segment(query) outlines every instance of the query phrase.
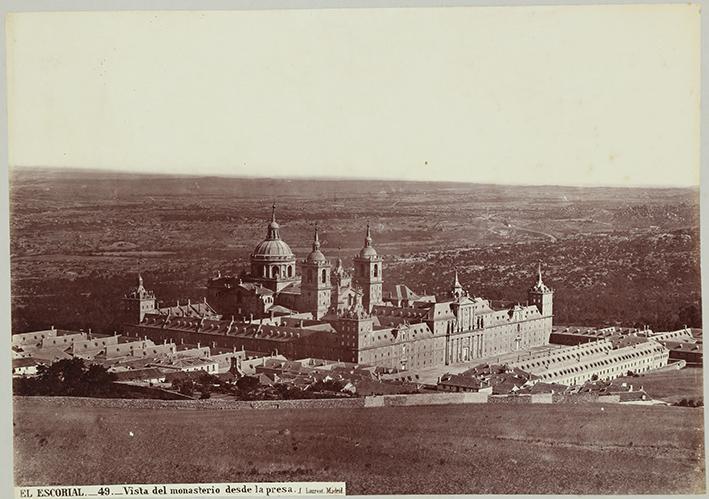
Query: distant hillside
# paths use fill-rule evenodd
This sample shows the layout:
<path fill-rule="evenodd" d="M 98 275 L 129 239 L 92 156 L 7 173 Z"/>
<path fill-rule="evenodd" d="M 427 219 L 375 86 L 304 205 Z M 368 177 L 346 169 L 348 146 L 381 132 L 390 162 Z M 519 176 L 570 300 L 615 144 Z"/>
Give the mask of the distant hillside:
<path fill-rule="evenodd" d="M 448 191 L 462 195 L 471 195 L 486 200 L 517 199 L 521 197 L 541 198 L 561 202 L 573 202 L 581 199 L 598 201 L 624 199 L 628 201 L 652 201 L 663 198 L 698 196 L 698 189 L 688 188 L 529 186 L 442 182 L 342 179 L 306 179 L 223 177 L 194 175 L 190 176 L 147 174 L 95 170 L 32 168 L 12 168 L 10 179 L 11 189 L 30 188 L 56 190 L 67 196 L 78 194 L 89 198 L 122 197 L 134 195 L 154 196 L 171 195 L 231 196 L 269 200 L 286 196 L 332 196 L 327 200 L 337 202 L 336 195 L 387 195 L 393 193 L 414 193 Z"/>

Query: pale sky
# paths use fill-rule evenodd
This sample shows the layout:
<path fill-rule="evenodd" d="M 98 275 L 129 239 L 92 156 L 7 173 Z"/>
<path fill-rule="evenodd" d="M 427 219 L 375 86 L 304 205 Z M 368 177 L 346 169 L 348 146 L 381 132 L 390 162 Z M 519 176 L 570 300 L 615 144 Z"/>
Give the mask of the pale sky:
<path fill-rule="evenodd" d="M 326 176 L 530 184 L 623 185 L 698 185 L 699 165 L 700 23 L 699 6 L 679 5 L 499 7 L 188 12 L 21 13 L 7 16 L 8 66 L 9 164 L 15 166 L 100 168 L 152 172 L 262 176 Z"/>

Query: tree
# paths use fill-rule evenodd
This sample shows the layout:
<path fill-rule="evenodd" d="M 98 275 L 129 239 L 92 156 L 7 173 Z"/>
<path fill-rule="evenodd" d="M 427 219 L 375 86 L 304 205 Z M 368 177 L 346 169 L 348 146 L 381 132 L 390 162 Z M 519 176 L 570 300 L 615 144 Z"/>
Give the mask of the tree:
<path fill-rule="evenodd" d="M 189 396 L 193 396 L 194 392 L 194 384 L 190 379 L 185 379 L 178 382 L 178 390 L 181 394 Z"/>
<path fill-rule="evenodd" d="M 115 376 L 102 366 L 94 364 L 87 366 L 82 358 L 73 358 L 58 361 L 49 366 L 39 366 L 36 378 L 28 378 L 14 384 L 14 390 L 19 395 L 91 396 L 104 395 L 112 390 Z"/>

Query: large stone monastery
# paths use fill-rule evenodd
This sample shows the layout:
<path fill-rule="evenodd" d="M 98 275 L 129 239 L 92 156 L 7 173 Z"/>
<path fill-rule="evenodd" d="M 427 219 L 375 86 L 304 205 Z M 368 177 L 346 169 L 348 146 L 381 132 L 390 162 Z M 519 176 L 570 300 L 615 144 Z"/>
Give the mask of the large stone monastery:
<path fill-rule="evenodd" d="M 293 359 L 311 357 L 352 362 L 399 370 L 418 369 L 457 363 L 547 344 L 552 330 L 553 291 L 544 284 L 539 270 L 537 281 L 528 291 L 528 305 L 494 310 L 488 300 L 470 296 L 460 283 L 456 272 L 449 294 L 443 297 L 419 296 L 404 285 L 395 285 L 392 293 L 383 293 L 384 273 L 383 259 L 375 250 L 369 225 L 361 250 L 353 259 L 353 273 L 348 272 L 339 258 L 333 265 L 322 252 L 316 228 L 311 252 L 300 263 L 282 237 L 274 208 L 265 239 L 256 246 L 250 258 L 250 268 L 238 276 L 222 275 L 209 279 L 207 297 L 201 302 L 158 308 L 155 295 L 144 288 L 142 280 L 123 298 L 127 335 L 162 341 L 171 341 L 281 354 Z"/>

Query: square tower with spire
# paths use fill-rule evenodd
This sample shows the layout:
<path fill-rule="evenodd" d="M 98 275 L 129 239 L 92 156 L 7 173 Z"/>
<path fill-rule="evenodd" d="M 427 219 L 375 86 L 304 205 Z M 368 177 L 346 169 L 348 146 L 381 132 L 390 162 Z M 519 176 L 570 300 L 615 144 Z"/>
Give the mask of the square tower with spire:
<path fill-rule="evenodd" d="M 123 323 L 137 323 L 141 322 L 146 314 L 156 309 L 156 299 L 153 291 L 149 291 L 144 288 L 143 279 L 140 272 L 137 277 L 137 286 L 130 289 L 123 299 Z"/>
<path fill-rule="evenodd" d="M 537 281 L 528 291 L 528 301 L 529 305 L 536 305 L 543 317 L 553 317 L 553 290 L 548 287 L 543 283 L 541 269 L 541 261 L 538 264 L 538 272 Z"/>

